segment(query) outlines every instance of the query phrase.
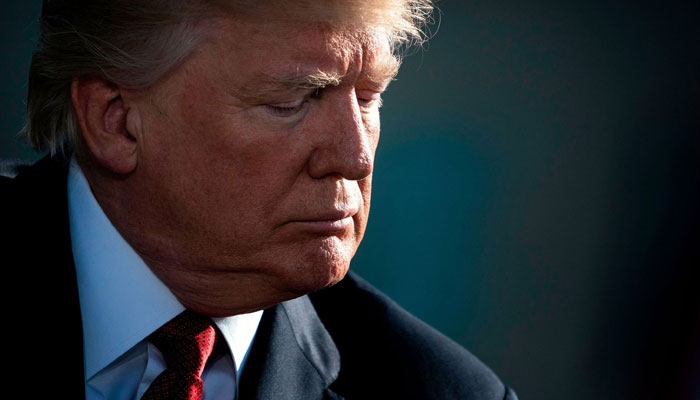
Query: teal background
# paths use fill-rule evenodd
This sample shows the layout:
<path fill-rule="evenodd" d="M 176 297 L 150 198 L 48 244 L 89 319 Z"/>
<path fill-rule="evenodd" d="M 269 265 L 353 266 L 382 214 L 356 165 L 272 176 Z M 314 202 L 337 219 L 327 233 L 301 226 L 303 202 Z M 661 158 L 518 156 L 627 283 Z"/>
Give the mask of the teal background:
<path fill-rule="evenodd" d="M 700 335 L 698 291 L 698 188 L 700 57 L 699 2 L 693 1 L 663 3 L 583 1 L 443 1 L 440 27 L 426 48 L 407 58 L 398 77 L 384 97 L 382 141 L 376 157 L 372 211 L 369 229 L 351 267 L 407 309 L 471 350 L 516 389 L 522 399 L 700 399 Z M 26 74 L 38 27 L 39 2 L 3 2 L 0 78 L 0 157 L 38 159 L 37 155 L 13 137 L 24 121 Z"/>

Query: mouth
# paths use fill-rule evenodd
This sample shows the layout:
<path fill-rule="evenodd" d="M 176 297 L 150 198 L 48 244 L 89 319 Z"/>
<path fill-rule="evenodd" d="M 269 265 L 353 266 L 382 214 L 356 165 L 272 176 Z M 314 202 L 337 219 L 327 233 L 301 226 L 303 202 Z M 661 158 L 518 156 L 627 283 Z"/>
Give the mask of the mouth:
<path fill-rule="evenodd" d="M 287 223 L 297 227 L 303 230 L 320 233 L 328 233 L 341 232 L 353 227 L 354 225 L 353 217 L 357 214 L 358 208 L 349 208 L 347 209 L 336 209 L 318 213 L 311 216 L 293 220 Z"/>
<path fill-rule="evenodd" d="M 292 223 L 306 230 L 320 232 L 318 233 L 331 232 L 336 232 L 345 231 L 354 224 L 352 217 L 346 217 L 346 218 L 334 220 L 312 220 L 292 221 Z"/>

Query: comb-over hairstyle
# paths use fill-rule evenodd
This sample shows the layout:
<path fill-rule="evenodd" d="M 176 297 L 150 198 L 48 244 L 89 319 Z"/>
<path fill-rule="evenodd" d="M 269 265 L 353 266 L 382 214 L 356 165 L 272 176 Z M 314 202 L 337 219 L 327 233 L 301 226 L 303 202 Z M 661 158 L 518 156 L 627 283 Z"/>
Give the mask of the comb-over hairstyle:
<path fill-rule="evenodd" d="M 40 38 L 30 66 L 27 103 L 27 123 L 21 133 L 35 149 L 67 154 L 73 151 L 78 141 L 78 127 L 71 100 L 71 83 L 74 78 L 88 76 L 104 78 L 118 86 L 133 89 L 146 89 L 181 63 L 206 38 L 205 30 L 200 27 L 201 21 L 228 13 L 239 16 L 274 11 L 270 18 L 322 22 L 340 26 L 364 25 L 375 26 L 385 29 L 395 54 L 414 45 L 420 45 L 427 38 L 424 29 L 431 20 L 434 0 L 169 0 L 44 0 L 40 25 Z"/>

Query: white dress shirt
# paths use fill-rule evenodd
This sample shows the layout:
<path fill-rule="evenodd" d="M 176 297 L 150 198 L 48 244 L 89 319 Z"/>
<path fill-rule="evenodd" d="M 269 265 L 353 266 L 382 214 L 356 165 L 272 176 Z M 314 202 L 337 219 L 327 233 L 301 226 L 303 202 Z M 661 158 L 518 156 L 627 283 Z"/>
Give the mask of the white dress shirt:
<path fill-rule="evenodd" d="M 166 367 L 163 357 L 156 347 L 146 340 L 147 336 L 185 309 L 171 292 L 156 276 L 113 226 L 97 202 L 81 169 L 73 157 L 68 174 L 68 202 L 72 247 L 76 268 L 83 328 L 86 399 L 124 399 L 135 400 L 140 398 L 151 383 Z M 236 384 L 262 315 L 262 310 L 254 313 L 214 319 L 231 352 L 209 362 L 203 374 L 205 400 L 233 400 L 236 396 Z"/>

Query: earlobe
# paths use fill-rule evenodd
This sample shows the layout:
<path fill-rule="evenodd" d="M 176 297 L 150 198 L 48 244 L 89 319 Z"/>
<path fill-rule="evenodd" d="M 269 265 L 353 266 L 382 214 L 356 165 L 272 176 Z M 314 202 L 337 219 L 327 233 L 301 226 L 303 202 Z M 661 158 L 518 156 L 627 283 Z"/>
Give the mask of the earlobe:
<path fill-rule="evenodd" d="M 120 174 L 128 174 L 136 168 L 137 160 L 137 141 L 130 128 L 137 129 L 133 123 L 127 123 L 130 118 L 129 114 L 135 114 L 135 110 L 129 110 L 125 105 L 120 93 L 119 88 L 103 79 L 97 78 L 77 78 L 72 81 L 71 90 L 72 101 L 81 135 L 86 146 L 95 161 L 112 172 Z"/>

